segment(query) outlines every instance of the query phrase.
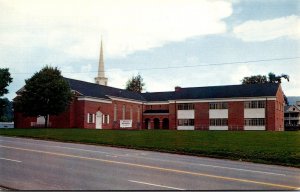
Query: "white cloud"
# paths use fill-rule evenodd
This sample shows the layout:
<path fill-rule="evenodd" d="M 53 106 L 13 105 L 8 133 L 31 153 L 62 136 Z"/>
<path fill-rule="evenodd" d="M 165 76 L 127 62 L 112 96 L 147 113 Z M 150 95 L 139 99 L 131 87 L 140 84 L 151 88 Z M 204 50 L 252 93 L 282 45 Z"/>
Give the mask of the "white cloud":
<path fill-rule="evenodd" d="M 161 46 L 168 42 L 175 41 L 181 41 L 191 37 L 209 34 L 217 34 L 226 32 L 226 23 L 222 20 L 232 14 L 232 6 L 230 2 L 226 0 L 211 1 L 209 0 L 166 0 L 162 1 L 158 0 L 62 0 L 29 0 L 25 1 L 19 0 L 9 0 L 11 1 L 0 0 L 0 39 L 2 46 L 19 46 L 28 48 L 35 47 L 46 47 L 54 49 L 79 57 L 98 57 L 99 43 L 102 33 L 105 45 L 105 50 L 108 55 L 118 56 L 127 54 L 139 50 L 144 50 L 155 47 Z"/>
<path fill-rule="evenodd" d="M 88 82 L 94 82 L 94 81 L 93 77 L 95 72 L 91 72 L 91 73 L 88 71 L 92 71 L 92 66 L 91 64 L 81 65 L 80 69 L 75 69 L 74 67 L 70 66 L 64 66 L 60 68 L 59 68 L 62 72 L 62 76 L 70 78 L 80 80 Z M 93 76 L 90 75 L 92 74 Z"/>
<path fill-rule="evenodd" d="M 251 41 L 266 41 L 271 40 L 282 37 L 287 37 L 293 39 L 300 39 L 300 18 L 299 16 L 291 15 L 292 16 L 278 18 L 269 20 L 262 20 L 264 21 L 257 20 L 253 20 L 247 21 L 235 27 L 234 28 L 233 32 L 236 36 L 244 41 L 250 42 Z"/>

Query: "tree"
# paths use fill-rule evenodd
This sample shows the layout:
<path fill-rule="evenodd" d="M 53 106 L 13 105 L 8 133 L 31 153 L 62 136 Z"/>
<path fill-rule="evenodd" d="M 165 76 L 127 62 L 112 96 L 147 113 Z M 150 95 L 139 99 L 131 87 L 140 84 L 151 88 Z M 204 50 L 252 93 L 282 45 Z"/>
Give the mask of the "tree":
<path fill-rule="evenodd" d="M 0 96 L 4 96 L 3 95 L 8 93 L 8 90 L 6 88 L 12 81 L 12 79 L 10 75 L 9 69 L 7 68 L 0 68 Z"/>
<path fill-rule="evenodd" d="M 7 88 L 6 87 L 11 83 L 13 79 L 11 78 L 10 73 L 8 68 L 0 68 L 0 97 L 1 97 L 9 92 Z M 6 98 L 0 98 L 0 121 L 11 121 L 12 119 L 12 114 L 9 112 L 13 109 L 12 108 L 10 101 Z"/>
<path fill-rule="evenodd" d="M 15 101 L 16 110 L 23 113 L 26 116 L 32 116 L 34 117 L 39 116 L 43 116 L 45 119 L 45 127 L 48 127 L 48 115 L 58 115 L 63 112 L 67 109 L 72 99 L 72 95 L 70 87 L 66 80 L 62 76 L 60 71 L 56 68 L 46 66 L 38 72 L 34 74 L 31 78 L 25 80 L 25 85 L 20 97 L 18 97 Z"/>
<path fill-rule="evenodd" d="M 242 80 L 242 84 L 250 84 L 267 83 L 281 83 L 281 79 L 284 78 L 288 81 L 289 81 L 289 76 L 285 74 L 282 74 L 278 76 L 271 72 L 268 75 L 268 79 L 266 76 L 258 75 L 248 77 L 244 77 Z M 288 100 L 285 94 L 284 95 L 284 99 L 286 104 L 289 105 Z"/>
<path fill-rule="evenodd" d="M 288 82 L 289 80 L 289 76 L 285 74 L 282 74 L 278 76 L 277 77 L 274 73 L 270 72 L 268 75 L 269 79 L 269 82 L 272 83 L 281 83 L 281 78 L 285 78 Z"/>
<path fill-rule="evenodd" d="M 263 83 L 267 83 L 268 81 L 267 77 L 265 75 L 261 76 L 263 75 L 254 75 L 256 76 L 244 77 L 244 79 L 243 77 L 242 84 L 252 84 Z"/>
<path fill-rule="evenodd" d="M 137 76 L 133 76 L 127 81 L 126 86 L 126 90 L 127 90 L 140 93 L 143 91 L 143 88 L 145 84 L 143 81 L 143 79 L 140 75 L 139 73 Z"/>

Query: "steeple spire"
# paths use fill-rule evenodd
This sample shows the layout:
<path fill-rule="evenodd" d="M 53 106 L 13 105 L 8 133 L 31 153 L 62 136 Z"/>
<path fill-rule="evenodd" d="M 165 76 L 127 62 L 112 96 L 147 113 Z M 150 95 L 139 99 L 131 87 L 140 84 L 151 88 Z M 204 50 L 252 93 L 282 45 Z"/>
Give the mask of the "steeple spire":
<path fill-rule="evenodd" d="M 99 76 L 95 77 L 95 81 L 97 84 L 104 85 L 106 86 L 107 84 L 108 79 L 105 77 L 104 64 L 103 50 L 102 37 L 101 38 L 100 54 L 99 62 L 98 71 L 98 75 Z"/>

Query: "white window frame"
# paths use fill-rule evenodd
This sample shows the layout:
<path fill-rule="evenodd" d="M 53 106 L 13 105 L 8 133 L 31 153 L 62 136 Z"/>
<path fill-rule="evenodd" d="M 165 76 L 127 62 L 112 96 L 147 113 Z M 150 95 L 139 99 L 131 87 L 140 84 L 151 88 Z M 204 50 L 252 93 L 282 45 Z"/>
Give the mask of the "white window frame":
<path fill-rule="evenodd" d="M 87 113 L 87 123 L 89 123 L 90 124 L 95 122 L 95 114 L 89 113 Z M 91 118 L 91 119 L 90 120 L 90 118 Z"/>

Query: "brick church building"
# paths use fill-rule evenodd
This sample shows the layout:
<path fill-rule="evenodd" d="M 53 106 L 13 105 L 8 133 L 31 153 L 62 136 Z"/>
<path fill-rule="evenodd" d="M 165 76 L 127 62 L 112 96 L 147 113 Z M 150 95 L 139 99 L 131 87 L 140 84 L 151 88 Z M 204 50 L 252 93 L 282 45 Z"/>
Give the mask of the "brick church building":
<path fill-rule="evenodd" d="M 95 83 L 91 83 L 73 79 L 65 78 L 69 84 L 73 93 L 76 95 L 67 111 L 57 116 L 49 116 L 49 126 L 55 128 L 76 128 L 99 129 L 160 129 L 183 130 L 251 130 L 284 131 L 284 101 L 283 92 L 280 84 L 270 83 L 260 84 L 218 86 L 185 88 L 175 87 L 175 91 L 164 92 L 138 93 L 107 86 L 108 79 L 105 77 L 103 55 L 102 42 L 101 45 L 98 76 L 95 79 Z M 21 114 L 15 111 L 15 128 L 39 127 L 44 125 L 44 117 L 25 117 Z M 16 93 L 21 96 L 21 90 Z"/>

